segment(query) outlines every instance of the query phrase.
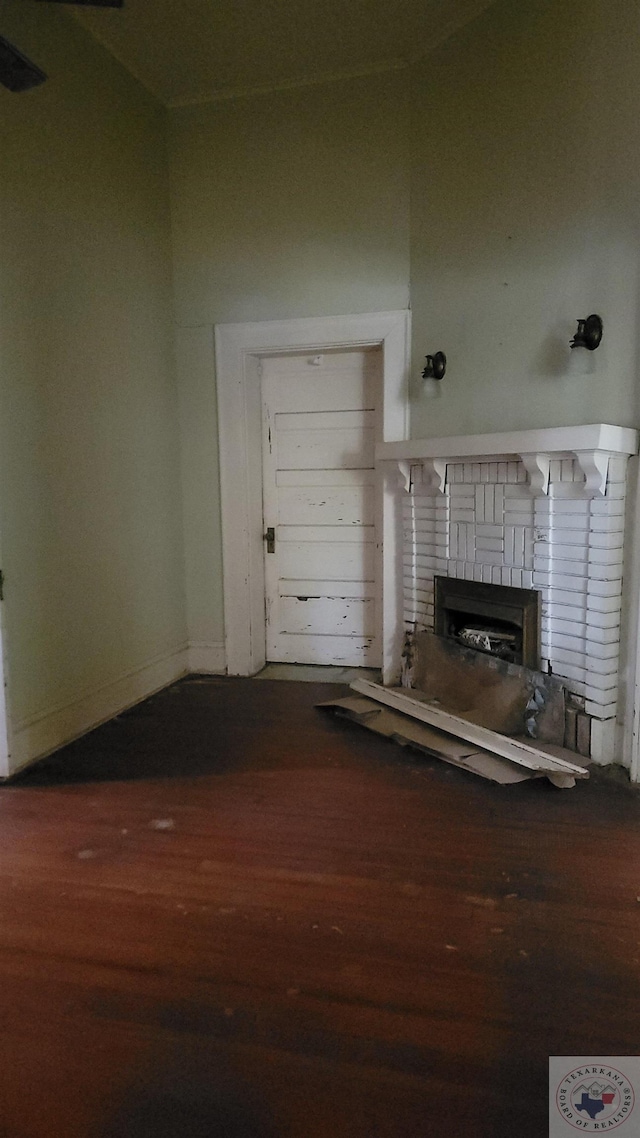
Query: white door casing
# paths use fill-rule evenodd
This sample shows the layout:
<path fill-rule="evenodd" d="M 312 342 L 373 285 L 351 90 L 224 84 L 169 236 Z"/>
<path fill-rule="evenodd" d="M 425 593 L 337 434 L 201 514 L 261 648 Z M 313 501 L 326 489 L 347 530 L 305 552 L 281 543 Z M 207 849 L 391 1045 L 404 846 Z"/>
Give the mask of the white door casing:
<path fill-rule="evenodd" d="M 380 602 L 374 445 L 377 435 L 377 410 L 381 402 L 381 350 L 350 350 L 317 354 L 297 353 L 263 357 L 261 366 L 264 530 L 274 536 L 265 546 L 266 650 L 267 661 L 376 667 L 381 666 L 379 606 Z"/>
<path fill-rule="evenodd" d="M 291 351 L 318 352 L 351 347 L 380 347 L 382 354 L 382 411 L 379 441 L 400 441 L 408 437 L 408 382 L 410 351 L 410 314 L 406 311 L 215 326 L 219 427 L 226 666 L 229 674 L 254 675 L 265 664 L 264 566 L 262 516 L 262 419 L 259 370 L 260 356 Z M 402 633 L 401 583 L 395 553 L 398 525 L 395 477 L 389 470 L 376 474 L 378 520 L 381 544 L 378 554 L 383 597 L 383 679 L 390 683 L 392 661 L 399 658 L 398 639 Z"/>
<path fill-rule="evenodd" d="M 11 750 L 12 742 L 11 725 L 8 712 L 6 687 L 7 667 L 4 631 L 4 605 L 2 596 L 0 596 L 0 779 L 8 776 L 11 772 Z"/>

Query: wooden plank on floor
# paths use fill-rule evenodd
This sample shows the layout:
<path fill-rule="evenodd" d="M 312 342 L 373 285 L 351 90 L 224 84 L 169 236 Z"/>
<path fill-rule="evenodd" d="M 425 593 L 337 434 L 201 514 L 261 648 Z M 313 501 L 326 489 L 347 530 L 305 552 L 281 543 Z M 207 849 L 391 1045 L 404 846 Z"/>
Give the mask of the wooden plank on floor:
<path fill-rule="evenodd" d="M 480 750 L 472 744 L 455 738 L 399 712 L 390 709 L 371 699 L 353 697 L 324 702 L 318 705 L 359 723 L 368 730 L 387 737 L 401 746 L 408 746 L 467 771 L 503 785 L 517 783 L 531 778 L 544 777 L 547 772 L 531 771 L 521 766 L 517 766 L 489 752 Z M 575 784 L 575 780 L 569 775 L 547 775 L 546 777 L 567 779 L 570 784 Z"/>
<path fill-rule="evenodd" d="M 570 775 L 577 778 L 589 778 L 588 772 L 585 768 L 551 756 L 527 744 L 506 737 L 437 708 L 431 707 L 402 692 L 383 687 L 370 681 L 357 679 L 349 686 L 356 691 L 450 734 L 473 743 L 478 746 L 529 769 Z"/>

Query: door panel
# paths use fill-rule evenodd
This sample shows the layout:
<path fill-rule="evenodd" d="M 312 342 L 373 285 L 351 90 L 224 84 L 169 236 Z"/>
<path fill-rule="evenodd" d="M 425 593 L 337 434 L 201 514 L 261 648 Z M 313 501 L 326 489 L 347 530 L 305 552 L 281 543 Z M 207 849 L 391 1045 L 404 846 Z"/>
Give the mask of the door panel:
<path fill-rule="evenodd" d="M 333 635 L 360 637 L 374 635 L 374 599 L 319 597 L 295 597 L 281 598 L 281 626 L 284 633 L 291 634 Z"/>
<path fill-rule="evenodd" d="M 374 433 L 372 428 L 344 425 L 329 429 L 305 427 L 295 430 L 281 428 L 280 416 L 276 415 L 277 460 L 279 469 L 301 470 L 318 469 L 339 469 L 373 467 L 374 459 Z"/>
<path fill-rule="evenodd" d="M 281 580 L 279 584 L 279 594 L 281 598 L 292 596 L 320 596 L 332 598 L 338 595 L 343 598 L 376 598 L 376 585 L 374 581 L 364 581 L 358 580 L 337 582 L 324 579 L 294 578 Z"/>
<path fill-rule="evenodd" d="M 276 529 L 276 536 L 279 541 L 294 543 L 320 542 L 341 544 L 346 543 L 361 545 L 367 543 L 375 544 L 375 526 L 369 526 L 350 524 L 342 525 L 279 525 Z"/>
<path fill-rule="evenodd" d="M 291 356 L 266 359 L 262 361 L 264 500 L 264 526 L 276 529 L 275 553 L 265 552 L 267 631 L 267 660 L 358 665 L 379 665 L 379 607 L 376 573 L 379 557 L 376 536 L 374 453 L 382 360 L 378 351 L 327 352 L 321 357 Z"/>
<path fill-rule="evenodd" d="M 375 648 L 373 638 L 362 638 L 343 636 L 332 636 L 328 635 L 318 636 L 286 634 L 281 637 L 281 646 L 279 650 L 278 661 L 283 663 L 330 664 L 352 667 L 379 667 L 379 653 Z"/>
<path fill-rule="evenodd" d="M 374 486 L 374 473 L 371 468 L 364 469 L 308 470 L 301 469 L 293 470 L 276 470 L 276 486 L 281 487 L 305 487 L 338 486 L 343 487 Z"/>
<path fill-rule="evenodd" d="M 374 518 L 372 495 L 369 486 L 300 486 L 296 487 L 282 486 L 278 494 L 278 523 L 290 526 L 304 525 L 315 526 L 343 526 L 351 528 L 362 525 L 372 525 Z"/>
<path fill-rule="evenodd" d="M 299 578 L 304 577 L 312 579 L 316 576 L 333 582 L 373 580 L 375 572 L 375 547 L 370 543 L 341 543 L 338 547 L 335 543 L 323 542 L 281 542 L 276 544 L 281 578 Z"/>

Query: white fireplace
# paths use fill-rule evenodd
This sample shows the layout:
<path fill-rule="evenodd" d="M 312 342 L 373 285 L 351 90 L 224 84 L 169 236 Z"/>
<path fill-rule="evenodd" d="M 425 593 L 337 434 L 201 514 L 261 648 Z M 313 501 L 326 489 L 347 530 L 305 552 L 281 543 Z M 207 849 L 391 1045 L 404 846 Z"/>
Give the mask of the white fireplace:
<path fill-rule="evenodd" d="M 638 450 L 638 431 L 598 423 L 594 425 L 387 443 L 378 446 L 376 458 L 388 472 L 390 462 L 400 471 L 401 526 L 396 529 L 399 548 L 385 551 L 385 564 L 395 563 L 395 588 L 400 595 L 404 627 L 408 630 L 432 630 L 434 577 L 438 575 L 537 590 L 541 593 L 542 629 L 542 667 L 562 679 L 574 702 L 591 717 L 591 757 L 606 764 L 614 760 L 618 703 L 627 473 L 628 458 Z M 394 670 L 386 660 L 386 674 Z"/>

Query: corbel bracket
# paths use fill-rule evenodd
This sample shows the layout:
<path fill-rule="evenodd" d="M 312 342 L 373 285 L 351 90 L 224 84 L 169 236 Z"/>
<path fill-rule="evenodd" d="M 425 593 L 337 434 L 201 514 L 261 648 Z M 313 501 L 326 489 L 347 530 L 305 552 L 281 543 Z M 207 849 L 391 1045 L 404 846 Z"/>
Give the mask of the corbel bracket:
<path fill-rule="evenodd" d="M 427 486 L 434 491 L 441 494 L 445 493 L 447 473 L 447 460 L 443 458 L 424 458 L 422 461 L 422 476 L 423 484 Z"/>
<path fill-rule="evenodd" d="M 406 492 L 410 492 L 415 484 L 419 484 L 423 487 L 436 493 L 444 494 L 446 485 L 447 459 L 431 458 L 421 458 L 419 462 L 412 462 L 408 460 L 398 460 L 397 464 L 400 475 L 399 484 Z"/>
<path fill-rule="evenodd" d="M 412 480 L 411 475 L 412 464 L 406 460 L 398 460 L 397 464 L 399 473 L 398 483 L 401 489 L 404 489 L 407 493 L 410 492 Z"/>
<path fill-rule="evenodd" d="M 611 452 L 599 450 L 591 450 L 587 451 L 574 451 L 576 460 L 585 478 L 585 494 L 589 497 L 605 497 L 608 473 L 609 461 L 612 456 Z"/>
<path fill-rule="evenodd" d="M 530 487 L 532 495 L 547 495 L 549 486 L 550 464 L 551 459 L 548 453 L 537 453 L 524 453 L 520 455 L 521 460 L 527 472 Z"/>

